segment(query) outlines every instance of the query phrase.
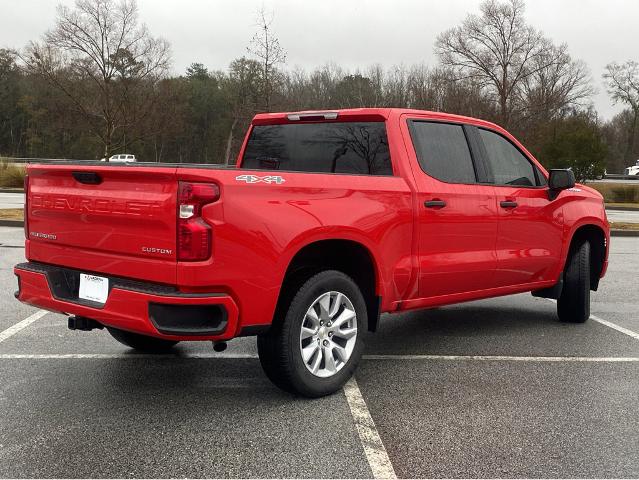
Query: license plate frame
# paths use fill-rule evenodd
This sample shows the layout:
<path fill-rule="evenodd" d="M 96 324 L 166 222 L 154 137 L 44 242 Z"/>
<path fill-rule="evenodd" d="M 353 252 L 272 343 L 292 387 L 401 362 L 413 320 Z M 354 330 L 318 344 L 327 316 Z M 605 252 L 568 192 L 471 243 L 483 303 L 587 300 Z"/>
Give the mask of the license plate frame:
<path fill-rule="evenodd" d="M 109 289 L 109 280 L 108 278 L 90 274 L 80 273 L 80 281 L 78 297 L 82 300 L 86 300 L 104 305 L 108 299 Z"/>

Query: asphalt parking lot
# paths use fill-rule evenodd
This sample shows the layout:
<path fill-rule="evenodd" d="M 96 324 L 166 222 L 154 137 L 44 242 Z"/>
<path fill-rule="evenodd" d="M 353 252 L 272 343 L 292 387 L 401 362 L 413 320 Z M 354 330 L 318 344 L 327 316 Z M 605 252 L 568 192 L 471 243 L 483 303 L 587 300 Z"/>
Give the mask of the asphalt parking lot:
<path fill-rule="evenodd" d="M 37 311 L 14 300 L 15 282 L 11 267 L 23 259 L 23 229 L 0 226 L 0 477 L 371 477 L 394 472 L 399 477 L 639 477 L 639 334 L 639 238 L 613 237 L 608 275 L 593 297 L 592 319 L 582 326 L 558 323 L 554 303 L 525 294 L 382 318 L 381 330 L 367 339 L 366 356 L 348 390 L 316 401 L 296 398 L 279 391 L 263 376 L 252 337 L 232 341 L 226 352 L 217 355 L 207 343 L 180 344 L 174 356 L 134 355 L 103 331 L 69 332 L 65 317 L 51 313 L 35 318 Z"/>

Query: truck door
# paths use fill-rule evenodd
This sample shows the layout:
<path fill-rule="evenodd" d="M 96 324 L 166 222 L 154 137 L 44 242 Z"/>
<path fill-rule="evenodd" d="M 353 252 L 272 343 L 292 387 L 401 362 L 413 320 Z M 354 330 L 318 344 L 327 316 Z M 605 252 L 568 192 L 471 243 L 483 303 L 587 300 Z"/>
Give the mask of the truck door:
<path fill-rule="evenodd" d="M 559 202 L 549 200 L 546 178 L 530 159 L 511 141 L 496 131 L 482 128 L 477 129 L 488 174 L 495 186 L 499 217 L 496 250 L 498 263 L 495 278 L 497 286 L 511 286 L 554 279 L 560 260 L 562 245 L 563 215 Z"/>
<path fill-rule="evenodd" d="M 410 117 L 407 124 L 408 134 L 407 150 L 418 191 L 418 221 L 419 295 L 423 299 L 486 289 L 494 286 L 494 275 L 497 263 L 495 248 L 498 217 L 494 186 L 480 183 L 484 178 L 483 166 L 473 158 L 466 125 Z"/>

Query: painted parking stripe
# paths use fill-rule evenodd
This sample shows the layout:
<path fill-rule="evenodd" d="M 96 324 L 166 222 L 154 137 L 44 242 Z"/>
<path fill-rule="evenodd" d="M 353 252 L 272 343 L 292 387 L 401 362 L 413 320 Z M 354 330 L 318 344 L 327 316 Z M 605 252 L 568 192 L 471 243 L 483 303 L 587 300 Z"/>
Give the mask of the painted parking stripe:
<path fill-rule="evenodd" d="M 346 398 L 365 454 L 373 475 L 374 479 L 395 479 L 397 478 L 392 464 L 384 446 L 378 431 L 372 418 L 354 376 L 343 387 Z"/>
<path fill-rule="evenodd" d="M 617 331 L 624 334 L 629 336 L 639 341 L 639 334 L 631 330 L 599 317 L 591 314 L 589 318 L 599 323 Z M 545 299 L 555 304 L 557 301 L 553 299 Z"/>
<path fill-rule="evenodd" d="M 618 331 L 635 339 L 639 341 L 639 333 L 638 333 L 609 321 L 603 319 L 594 315 L 591 315 L 590 318 L 595 321 L 601 324 Z"/>
<path fill-rule="evenodd" d="M 568 356 L 511 356 L 489 355 L 423 355 L 418 354 L 414 355 L 364 355 L 364 360 L 434 360 L 457 361 L 491 361 L 514 362 L 639 362 L 639 357 L 590 357 Z"/>
<path fill-rule="evenodd" d="M 258 356 L 254 354 L 226 354 L 212 353 L 178 354 L 155 354 L 133 353 L 72 353 L 70 354 L 0 354 L 0 359 L 128 359 L 132 360 L 141 359 L 171 359 L 173 360 L 186 359 L 258 359 Z"/>
<path fill-rule="evenodd" d="M 0 333 L 0 342 L 4 341 L 31 324 L 41 318 L 49 312 L 43 310 L 39 310 L 25 319 L 10 327 Z"/>
<path fill-rule="evenodd" d="M 489 355 L 433 355 L 423 354 L 405 355 L 400 354 L 380 355 L 371 354 L 362 356 L 363 360 L 378 361 L 427 361 L 431 360 L 456 361 L 490 361 L 513 362 L 587 362 L 618 363 L 639 362 L 639 357 L 594 357 L 572 356 L 511 356 Z M 136 353 L 80 353 L 58 354 L 26 354 L 9 353 L 0 355 L 0 359 L 126 359 L 130 360 L 141 359 L 170 359 L 174 360 L 185 359 L 258 359 L 257 355 L 253 354 L 231 353 L 150 354 Z"/>

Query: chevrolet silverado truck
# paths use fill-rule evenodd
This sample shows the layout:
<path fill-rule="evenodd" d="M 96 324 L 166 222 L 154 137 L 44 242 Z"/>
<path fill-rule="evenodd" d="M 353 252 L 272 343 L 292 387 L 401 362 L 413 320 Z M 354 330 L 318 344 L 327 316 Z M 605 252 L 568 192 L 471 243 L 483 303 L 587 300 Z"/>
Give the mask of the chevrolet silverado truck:
<path fill-rule="evenodd" d="M 399 312 L 525 292 L 556 299 L 559 321 L 583 323 L 589 318 L 590 291 L 596 289 L 607 268 L 609 227 L 601 194 L 578 183 L 570 170 L 546 170 L 516 139 L 499 126 L 477 119 L 425 111 L 375 108 L 332 111 L 258 114 L 252 121 L 234 169 L 211 165 L 70 163 L 29 164 L 26 182 L 25 227 L 27 262 L 14 266 L 19 286 L 16 296 L 22 302 L 69 315 L 69 328 L 81 330 L 104 328 L 117 340 L 134 349 L 156 352 L 168 350 L 180 341 L 212 341 L 219 351 L 234 337 L 257 335 L 259 358 L 266 374 L 279 388 L 313 398 L 336 391 L 349 379 L 361 358 L 366 331 L 376 331 L 381 313 Z"/>

